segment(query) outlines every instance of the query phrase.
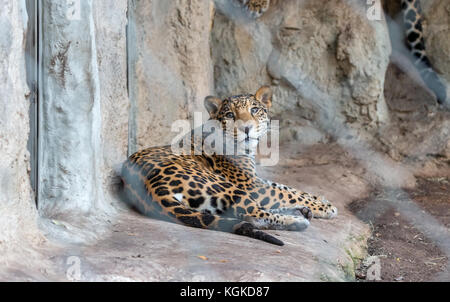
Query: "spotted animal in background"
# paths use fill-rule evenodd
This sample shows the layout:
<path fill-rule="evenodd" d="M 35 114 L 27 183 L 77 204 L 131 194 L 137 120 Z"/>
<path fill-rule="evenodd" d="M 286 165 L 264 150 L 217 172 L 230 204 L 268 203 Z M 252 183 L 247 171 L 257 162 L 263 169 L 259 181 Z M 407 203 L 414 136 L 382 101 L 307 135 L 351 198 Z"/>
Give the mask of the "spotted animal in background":
<path fill-rule="evenodd" d="M 420 0 L 401 0 L 403 17 L 406 34 L 406 45 L 416 59 L 414 63 L 418 70 L 423 80 L 429 88 L 433 91 L 436 96 L 438 103 L 443 104 L 447 99 L 446 86 L 433 68 L 425 50 L 425 42 L 423 37 L 422 18 L 422 12 L 420 2 Z"/>
<path fill-rule="evenodd" d="M 420 0 L 397 0 L 401 2 L 406 39 L 406 45 L 414 57 L 414 63 L 421 77 L 427 86 L 435 95 L 439 104 L 443 104 L 449 101 L 447 99 L 446 85 L 433 68 L 429 59 L 426 53 L 422 24 L 423 18 Z M 270 0 L 229 0 L 235 2 L 244 7 L 247 13 L 254 18 L 260 18 L 270 7 Z"/>
<path fill-rule="evenodd" d="M 227 139 L 223 140 L 225 145 L 231 141 L 236 147 L 231 154 L 205 152 L 202 147 L 199 154 L 195 152 L 205 141 L 205 136 L 192 140 L 190 151 L 185 154 L 175 154 L 171 146 L 148 148 L 131 155 L 123 165 L 122 176 L 126 201 L 145 215 L 189 226 L 235 233 L 283 246 L 282 241 L 262 231 L 266 229 L 301 231 L 309 226 L 311 218 L 334 218 L 338 210 L 323 198 L 263 179 L 256 175 L 255 166 L 255 154 L 259 138 L 266 133 L 269 121 L 268 110 L 271 106 L 272 91 L 265 85 L 255 93 L 230 97 L 223 100 L 215 97 L 206 97 L 205 106 L 210 115 L 210 119 L 222 130 Z"/>

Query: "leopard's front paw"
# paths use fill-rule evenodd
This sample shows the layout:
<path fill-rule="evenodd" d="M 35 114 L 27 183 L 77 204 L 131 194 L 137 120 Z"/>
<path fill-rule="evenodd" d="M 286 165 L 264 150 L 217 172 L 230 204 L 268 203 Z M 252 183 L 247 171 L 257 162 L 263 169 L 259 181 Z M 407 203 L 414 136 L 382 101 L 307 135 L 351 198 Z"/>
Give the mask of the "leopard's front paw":
<path fill-rule="evenodd" d="M 310 224 L 309 220 L 305 218 L 302 216 L 290 216 L 287 222 L 287 226 L 286 230 L 293 231 L 302 231 L 306 229 Z"/>
<path fill-rule="evenodd" d="M 272 210 L 269 211 L 273 213 L 278 213 L 284 215 L 298 216 L 303 217 L 309 220 L 311 220 L 313 216 L 313 214 L 310 208 L 306 206 L 297 206 L 293 207 L 283 207 L 278 209 Z"/>
<path fill-rule="evenodd" d="M 313 215 L 313 214 L 310 208 L 305 206 L 304 207 L 300 207 L 294 208 L 295 211 L 293 215 L 296 216 L 301 216 L 301 215 L 305 218 L 310 221 L 312 219 Z"/>
<path fill-rule="evenodd" d="M 328 202 L 327 203 L 323 203 L 316 205 L 313 206 L 313 217 L 316 218 L 331 219 L 337 216 L 338 212 L 338 209 L 334 206 Z"/>

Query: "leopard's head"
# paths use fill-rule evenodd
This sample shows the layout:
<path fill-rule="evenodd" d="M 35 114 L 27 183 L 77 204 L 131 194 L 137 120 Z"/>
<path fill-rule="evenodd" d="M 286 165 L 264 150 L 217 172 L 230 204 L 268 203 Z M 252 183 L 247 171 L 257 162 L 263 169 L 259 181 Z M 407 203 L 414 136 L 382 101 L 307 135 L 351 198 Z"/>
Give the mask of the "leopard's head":
<path fill-rule="evenodd" d="M 247 141 L 249 142 L 256 141 L 267 132 L 269 121 L 268 110 L 271 106 L 272 92 L 269 86 L 263 86 L 254 94 L 239 95 L 226 98 L 222 100 L 216 97 L 211 96 L 205 97 L 205 106 L 210 115 L 210 119 L 217 120 L 221 126 L 226 135 L 233 138 L 238 142 Z"/>

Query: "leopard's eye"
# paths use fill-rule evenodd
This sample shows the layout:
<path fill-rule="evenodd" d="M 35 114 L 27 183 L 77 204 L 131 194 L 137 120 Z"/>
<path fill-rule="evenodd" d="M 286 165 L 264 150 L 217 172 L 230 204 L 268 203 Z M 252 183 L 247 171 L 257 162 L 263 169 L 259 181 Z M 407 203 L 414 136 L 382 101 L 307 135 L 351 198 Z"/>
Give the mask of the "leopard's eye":
<path fill-rule="evenodd" d="M 259 110 L 259 108 L 257 107 L 253 107 L 251 110 L 251 114 L 256 114 Z"/>
<path fill-rule="evenodd" d="M 231 112 L 229 112 L 224 116 L 229 119 L 233 119 L 234 118 L 234 114 Z"/>

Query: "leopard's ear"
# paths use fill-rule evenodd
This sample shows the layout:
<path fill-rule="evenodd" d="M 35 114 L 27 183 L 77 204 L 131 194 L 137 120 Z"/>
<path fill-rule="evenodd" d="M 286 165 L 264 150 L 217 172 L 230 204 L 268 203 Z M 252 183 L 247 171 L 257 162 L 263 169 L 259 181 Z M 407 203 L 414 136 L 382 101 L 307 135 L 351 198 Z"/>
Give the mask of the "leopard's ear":
<path fill-rule="evenodd" d="M 270 87 L 268 86 L 261 86 L 255 94 L 256 101 L 257 100 L 266 105 L 267 108 L 270 108 L 272 104 L 272 91 Z"/>
<path fill-rule="evenodd" d="M 214 117 L 217 114 L 221 104 L 222 104 L 222 100 L 216 97 L 212 96 L 207 96 L 204 101 L 204 103 L 205 107 L 210 115 L 210 117 Z"/>

